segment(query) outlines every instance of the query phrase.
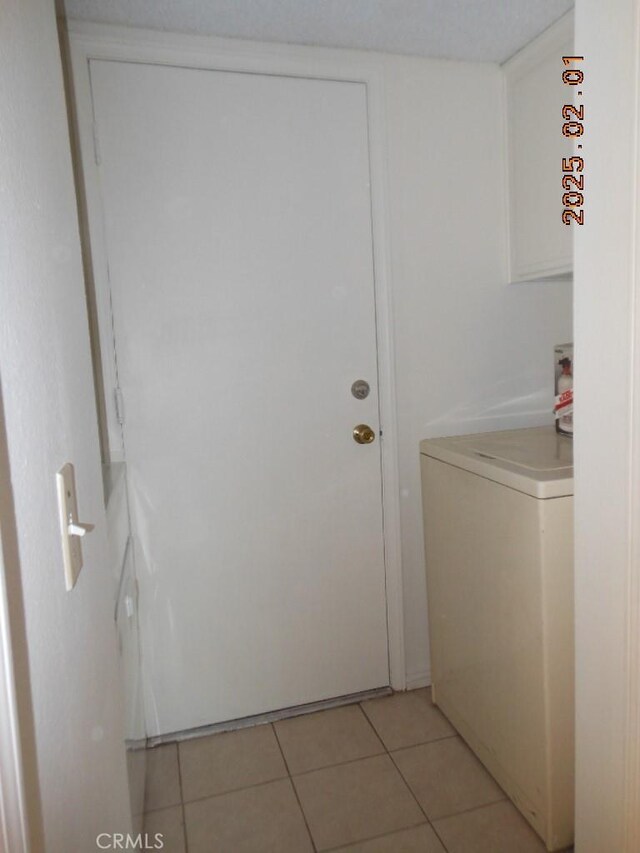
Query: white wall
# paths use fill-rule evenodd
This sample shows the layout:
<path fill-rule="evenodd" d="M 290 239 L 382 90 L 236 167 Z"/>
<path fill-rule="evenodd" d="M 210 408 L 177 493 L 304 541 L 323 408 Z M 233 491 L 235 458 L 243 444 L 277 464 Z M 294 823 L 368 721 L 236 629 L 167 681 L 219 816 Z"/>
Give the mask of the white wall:
<path fill-rule="evenodd" d="M 39 797 L 31 784 L 29 807 L 34 852 L 65 853 L 94 850 L 97 832 L 129 829 L 127 783 L 113 615 L 115 590 L 107 569 L 107 553 L 96 418 L 93 396 L 85 298 L 54 8 L 50 0 L 11 0 L 2 4 L 0 35 L 0 113 L 3 122 L 0 137 L 0 359 L 6 429 L 11 492 L 3 482 L 2 530 L 15 527 L 17 550 L 9 554 L 8 576 L 15 642 L 21 643 L 23 614 L 28 648 L 29 691 L 33 710 L 32 728 L 23 703 L 23 732 L 27 753 L 34 737 Z M 55 492 L 55 471 L 67 460 L 75 463 L 81 516 L 97 525 L 84 546 L 85 566 L 74 592 L 65 592 Z M 24 662 L 24 649 L 16 648 L 17 657 Z"/>
<path fill-rule="evenodd" d="M 395 57 L 386 59 L 390 198 L 402 519 L 402 548 L 405 612 L 406 662 L 409 684 L 426 683 L 429 670 L 418 446 L 420 438 L 552 423 L 553 344 L 571 340 L 571 284 L 566 282 L 506 286 L 505 206 L 502 72 L 496 65 L 444 62 Z"/>

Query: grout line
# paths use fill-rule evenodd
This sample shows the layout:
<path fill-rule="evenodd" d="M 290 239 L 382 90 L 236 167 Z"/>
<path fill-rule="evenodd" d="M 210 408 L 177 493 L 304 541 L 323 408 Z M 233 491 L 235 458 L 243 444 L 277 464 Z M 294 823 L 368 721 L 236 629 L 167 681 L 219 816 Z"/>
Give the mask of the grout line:
<path fill-rule="evenodd" d="M 489 808 L 503 802 L 513 804 L 509 798 L 505 795 L 499 799 L 488 802 L 472 807 L 440 816 L 434 819 L 436 821 L 440 821 L 445 820 Z M 527 826 L 531 826 L 524 816 L 518 811 L 519 815 L 526 824 Z M 532 831 L 536 831 L 532 827 Z"/>
<path fill-rule="evenodd" d="M 293 774 L 291 778 L 298 778 L 315 773 L 318 773 L 323 771 L 356 763 L 383 757 L 389 754 L 385 749 L 384 751 L 373 754 L 361 756 L 357 758 L 341 761 Z"/>
<path fill-rule="evenodd" d="M 384 751 L 388 753 L 389 751 L 381 736 L 368 716 L 365 710 L 362 705 L 362 703 L 358 703 L 358 706 L 364 718 L 374 733 L 381 745 Z"/>
<path fill-rule="evenodd" d="M 381 735 L 379 735 L 372 721 L 368 716 L 363 708 L 363 712 L 365 717 L 376 734 L 377 735 L 385 750 L 386 755 L 391 759 L 394 767 L 399 774 L 403 782 L 410 792 L 420 809 L 425 816 L 425 818 L 429 823 L 429 819 L 403 775 L 392 756 L 392 751 L 388 748 Z M 412 748 L 411 746 L 406 748 Z"/>
<path fill-rule="evenodd" d="M 430 819 L 425 810 L 422 806 L 413 790 L 405 778 L 400 769 L 394 760 L 392 754 L 388 753 L 389 757 L 392 762 L 393 766 L 398 774 L 403 783 L 409 792 L 416 803 L 422 814 L 424 814 L 425 818 L 428 823 L 431 823 Z"/>
<path fill-rule="evenodd" d="M 451 818 L 455 818 L 463 815 L 482 810 L 501 802 L 511 802 L 507 796 L 505 795 L 502 799 L 453 813 L 436 818 L 435 820 L 440 821 L 447 820 Z M 447 848 L 444 840 L 441 836 L 434 822 L 429 821 L 434 831 L 444 848 L 449 853 L 449 848 Z M 523 821 L 529 826 L 529 822 L 522 816 Z M 570 847 L 569 852 L 570 853 L 571 849 Z"/>
<path fill-rule="evenodd" d="M 197 797 L 184 802 L 184 806 L 189 805 L 207 800 L 215 799 L 259 787 L 290 778 L 288 774 L 275 777 L 238 788 L 234 788 L 216 793 Z"/>
<path fill-rule="evenodd" d="M 427 822 L 431 827 L 445 850 L 448 853 L 448 849 L 443 839 L 438 832 L 433 821 L 429 817 L 417 798 L 394 758 L 394 754 L 434 743 L 441 742 L 448 739 L 457 738 L 462 739 L 458 733 L 454 731 L 452 734 L 407 746 L 400 747 L 392 751 L 387 748 L 387 752 L 403 781 L 410 791 L 414 799 L 426 818 Z M 434 819 L 439 820 L 454 817 L 489 806 L 509 798 L 503 793 L 503 797 L 497 800 L 447 815 Z"/>
<path fill-rule="evenodd" d="M 453 733 L 439 737 L 406 745 L 399 747 L 392 748 L 387 747 L 382 737 L 378 732 L 374 724 L 367 714 L 366 710 L 362 707 L 362 703 L 358 703 L 363 713 L 365 718 L 375 733 L 387 753 L 396 752 L 406 749 L 411 749 L 415 747 L 424 745 L 452 738 L 459 737 L 458 733 L 454 731 Z"/>
<path fill-rule="evenodd" d="M 271 722 L 271 726 L 288 773 L 288 780 L 289 780 L 302 815 L 314 853 L 318 850 L 317 849 L 309 826 L 305 812 L 303 807 L 296 787 L 294 783 L 286 757 L 275 727 Z"/>
<path fill-rule="evenodd" d="M 419 742 L 405 746 L 397 747 L 388 750 L 389 754 L 401 752 L 423 746 L 425 746 L 446 740 L 456 738 L 462 739 L 456 731 L 453 734 L 445 735 L 428 740 Z"/>
<path fill-rule="evenodd" d="M 274 723 L 269 724 L 272 730 L 274 735 L 281 755 L 283 760 L 288 777 L 292 776 L 287 759 L 279 738 Z"/>
<path fill-rule="evenodd" d="M 442 838 L 434 824 L 430 823 L 432 829 L 434 833 L 440 842 L 442 846 L 445 851 L 445 853 L 449 853 L 449 849 L 446 845 L 444 839 Z"/>
<path fill-rule="evenodd" d="M 350 849 L 354 844 L 358 845 L 385 838 L 407 831 L 429 825 L 428 821 L 423 821 L 409 826 L 401 827 L 382 834 L 368 837 L 336 847 L 326 849 L 321 853 L 339 853 L 339 851 Z"/>
<path fill-rule="evenodd" d="M 365 718 L 382 744 L 394 767 L 422 813 L 425 817 L 426 823 L 432 830 L 440 842 L 445 852 L 448 853 L 448 849 L 420 803 L 407 781 L 404 777 L 394 759 L 391 751 L 386 745 L 382 738 L 378 733 L 371 719 L 370 719 L 361 703 L 360 706 Z M 454 734 L 423 743 L 430 743 L 436 740 L 443 740 L 452 737 L 457 737 L 456 732 Z M 407 747 L 407 749 L 422 745 L 421 743 Z M 416 826 L 425 825 L 421 823 Z"/>
<path fill-rule="evenodd" d="M 421 811 L 425 816 L 427 823 L 431 828 L 438 839 L 443 848 L 446 853 L 450 853 L 443 839 L 438 832 L 433 822 L 427 814 L 426 810 L 422 806 L 413 790 L 404 776 L 400 768 L 395 761 L 391 752 L 388 752 L 389 756 L 402 780 L 410 792 L 416 803 Z M 443 740 L 447 738 L 442 738 L 439 740 Z M 407 747 L 408 749 L 412 747 Z"/>
<path fill-rule="evenodd" d="M 358 704 L 362 711 L 365 716 L 372 726 L 373 726 L 373 724 L 369 717 L 366 710 L 364 706 L 364 702 L 359 702 Z M 375 730 L 375 725 L 374 728 Z M 377 729 L 376 732 L 377 734 Z"/>
<path fill-rule="evenodd" d="M 169 806 L 163 806 L 158 808 L 146 810 L 143 814 L 144 816 L 149 815 L 153 815 L 159 812 L 163 812 L 180 807 L 182 803 L 176 803 Z"/>
<path fill-rule="evenodd" d="M 180 793 L 183 825 L 183 832 L 185 847 L 185 853 L 188 853 L 189 846 L 188 842 L 187 829 L 186 815 L 184 797 L 180 751 L 180 746 L 176 742 L 177 760 Z"/>

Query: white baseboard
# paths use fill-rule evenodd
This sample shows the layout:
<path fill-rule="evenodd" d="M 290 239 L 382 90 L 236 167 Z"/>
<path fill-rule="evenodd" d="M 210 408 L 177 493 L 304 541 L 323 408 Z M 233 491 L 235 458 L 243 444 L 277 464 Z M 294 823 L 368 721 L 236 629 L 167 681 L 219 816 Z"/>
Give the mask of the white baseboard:
<path fill-rule="evenodd" d="M 406 690 L 410 690 L 422 688 L 431 685 L 431 676 L 430 669 L 426 669 L 409 673 L 406 674 Z"/>

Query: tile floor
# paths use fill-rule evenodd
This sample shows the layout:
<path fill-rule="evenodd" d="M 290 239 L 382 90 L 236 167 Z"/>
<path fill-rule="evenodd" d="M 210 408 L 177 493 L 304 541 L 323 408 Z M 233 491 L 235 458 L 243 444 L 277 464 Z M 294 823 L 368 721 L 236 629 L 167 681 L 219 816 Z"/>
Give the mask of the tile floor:
<path fill-rule="evenodd" d="M 164 853 L 301 853 L 336 850 L 359 853 L 544 853 L 544 846 L 436 707 L 426 688 L 259 726 L 149 749 L 145 831 L 164 833 Z"/>

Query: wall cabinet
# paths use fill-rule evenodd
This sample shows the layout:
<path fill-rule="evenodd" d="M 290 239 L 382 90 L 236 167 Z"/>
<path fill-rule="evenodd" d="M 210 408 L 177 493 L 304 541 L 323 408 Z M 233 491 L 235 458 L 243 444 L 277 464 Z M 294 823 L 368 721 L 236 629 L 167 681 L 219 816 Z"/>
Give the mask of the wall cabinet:
<path fill-rule="evenodd" d="M 508 164 L 509 248 L 510 282 L 516 282 L 568 276 L 572 271 L 572 226 L 562 223 L 562 158 L 572 156 L 575 141 L 562 136 L 562 106 L 573 101 L 574 87 L 563 83 L 562 74 L 565 69 L 561 56 L 573 54 L 573 14 L 569 13 L 523 49 L 505 64 Z"/>

